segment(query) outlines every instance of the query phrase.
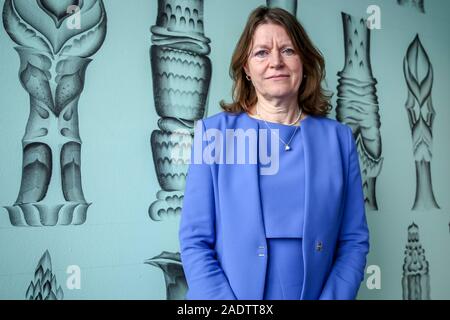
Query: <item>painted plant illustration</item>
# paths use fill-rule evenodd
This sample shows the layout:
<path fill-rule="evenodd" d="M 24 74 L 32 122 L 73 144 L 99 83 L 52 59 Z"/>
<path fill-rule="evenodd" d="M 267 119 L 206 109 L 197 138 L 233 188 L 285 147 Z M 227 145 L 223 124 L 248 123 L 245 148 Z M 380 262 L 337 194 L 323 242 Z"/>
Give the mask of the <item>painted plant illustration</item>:
<path fill-rule="evenodd" d="M 184 300 L 188 288 L 179 252 L 173 253 L 164 251 L 157 256 L 156 256 L 145 261 L 145 263 L 159 268 L 163 273 L 165 281 L 166 287 L 166 300 Z"/>
<path fill-rule="evenodd" d="M 403 300 L 430 300 L 430 287 L 429 264 L 425 256 L 425 251 L 420 243 L 419 234 L 419 227 L 413 222 L 408 228 L 408 236 L 403 267 L 402 287 L 403 291 Z"/>
<path fill-rule="evenodd" d="M 433 124 L 436 113 L 432 101 L 433 73 L 433 67 L 429 58 L 417 34 L 408 48 L 404 60 L 403 69 L 408 91 L 405 106 L 411 131 L 416 172 L 416 190 L 415 199 L 411 210 L 419 210 L 438 209 L 440 208 L 435 198 L 433 190 L 431 174 L 432 147 L 433 137 Z"/>
<path fill-rule="evenodd" d="M 268 7 L 278 7 L 283 9 L 289 12 L 293 15 L 296 16 L 297 12 L 297 0 L 266 0 L 266 3 Z"/>
<path fill-rule="evenodd" d="M 210 50 L 209 44 L 210 40 L 204 36 L 203 9 L 203 0 L 158 0 L 158 14 L 156 24 L 151 28 L 153 45 L 150 50 L 155 108 L 159 117 L 158 124 L 159 129 L 153 131 L 151 137 L 151 145 L 155 169 L 161 190 L 157 194 L 157 200 L 150 205 L 149 212 L 150 218 L 155 221 L 159 221 L 170 215 L 179 215 L 181 211 L 187 171 L 190 160 L 190 155 L 193 138 L 195 121 L 204 117 L 206 113 L 206 104 L 211 76 L 211 63 L 208 57 Z"/>
<path fill-rule="evenodd" d="M 31 282 L 26 292 L 26 299 L 31 300 L 61 300 L 65 297 L 62 288 L 57 284 L 56 277 L 52 271 L 52 267 L 51 258 L 47 249 L 42 256 L 36 268 L 34 276 L 34 281 Z"/>
<path fill-rule="evenodd" d="M 22 141 L 23 153 L 22 176 L 21 185 L 16 202 L 11 206 L 6 206 L 11 223 L 15 226 L 48 226 L 73 224 L 77 225 L 85 223 L 89 204 L 83 194 L 81 179 L 81 140 L 79 132 L 78 109 L 78 102 L 84 87 L 86 68 L 91 61 L 90 57 L 98 51 L 106 37 L 106 14 L 102 0 L 6 0 L 3 9 L 3 21 L 4 27 L 11 39 L 17 44 L 15 48 L 20 58 L 19 80 L 30 97 L 30 113 Z M 78 25 L 73 23 L 78 17 L 80 20 Z"/>
<path fill-rule="evenodd" d="M 337 120 L 351 126 L 357 145 L 362 174 L 363 186 L 366 206 L 373 210 L 378 210 L 376 194 L 376 180 L 381 171 L 383 162 L 380 129 L 381 124 L 380 120 L 378 98 L 376 92 L 377 80 L 373 77 L 370 55 L 370 32 L 364 19 L 342 13 L 342 17 L 344 33 L 345 59 L 345 65 L 342 71 L 338 72 L 339 79 L 337 104 L 336 110 Z"/>

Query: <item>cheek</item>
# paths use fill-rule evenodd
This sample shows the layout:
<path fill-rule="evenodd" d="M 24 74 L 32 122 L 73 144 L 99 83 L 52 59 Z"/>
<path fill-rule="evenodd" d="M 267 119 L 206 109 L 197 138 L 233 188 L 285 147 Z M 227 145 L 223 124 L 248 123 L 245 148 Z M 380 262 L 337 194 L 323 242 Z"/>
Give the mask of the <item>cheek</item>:
<path fill-rule="evenodd" d="M 292 78 L 292 83 L 293 87 L 297 88 L 298 89 L 300 87 L 302 80 L 303 77 L 302 76 L 300 73 L 300 69 L 298 72 L 295 72 Z"/>
<path fill-rule="evenodd" d="M 269 66 L 269 61 L 266 59 L 262 59 L 252 58 L 248 60 L 247 65 L 248 69 L 253 73 L 256 75 L 261 75 L 267 70 Z"/>
<path fill-rule="evenodd" d="M 265 68 L 263 64 L 261 63 L 253 63 L 250 67 L 250 71 L 252 75 L 256 78 L 262 77 L 264 73 Z"/>
<path fill-rule="evenodd" d="M 294 77 L 295 85 L 299 87 L 303 79 L 303 67 L 301 63 L 297 63 L 299 64 L 295 64 L 293 69 L 294 71 Z"/>
<path fill-rule="evenodd" d="M 298 58 L 294 61 L 292 61 L 291 68 L 291 69 L 296 71 L 297 73 L 301 73 L 303 69 L 303 66 L 301 61 L 300 58 Z"/>
<path fill-rule="evenodd" d="M 297 72 L 295 73 L 299 74 L 303 74 L 303 67 L 301 63 L 297 64 L 296 63 L 295 68 Z"/>

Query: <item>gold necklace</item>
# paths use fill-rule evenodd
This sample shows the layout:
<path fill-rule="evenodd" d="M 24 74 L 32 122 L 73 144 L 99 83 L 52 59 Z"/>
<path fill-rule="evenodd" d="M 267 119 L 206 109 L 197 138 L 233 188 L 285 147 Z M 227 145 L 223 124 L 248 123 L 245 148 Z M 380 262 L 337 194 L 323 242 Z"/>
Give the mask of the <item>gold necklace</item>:
<path fill-rule="evenodd" d="M 297 128 L 300 126 L 296 126 L 294 131 L 289 140 L 287 143 L 277 134 L 277 135 L 279 139 L 285 146 L 285 151 L 290 151 L 291 149 L 290 145 L 289 145 L 297 130 Z M 272 131 L 270 127 L 264 118 L 263 119 L 259 113 L 258 104 L 256 104 L 256 112 L 258 116 L 262 119 L 270 131 L 271 133 Z M 300 112 L 298 117 L 297 118 L 293 123 L 287 125 L 291 126 L 298 122 L 302 114 L 302 108 L 300 108 Z"/>

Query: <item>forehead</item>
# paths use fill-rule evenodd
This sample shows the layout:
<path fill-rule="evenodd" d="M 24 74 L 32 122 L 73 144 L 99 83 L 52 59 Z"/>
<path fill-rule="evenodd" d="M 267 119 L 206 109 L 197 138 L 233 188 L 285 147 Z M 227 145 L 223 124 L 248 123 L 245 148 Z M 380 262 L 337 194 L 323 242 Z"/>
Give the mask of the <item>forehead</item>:
<path fill-rule="evenodd" d="M 260 45 L 267 45 L 271 44 L 275 41 L 278 43 L 292 43 L 291 39 L 284 27 L 280 25 L 271 23 L 267 23 L 258 26 L 255 31 L 253 37 L 253 46 Z"/>

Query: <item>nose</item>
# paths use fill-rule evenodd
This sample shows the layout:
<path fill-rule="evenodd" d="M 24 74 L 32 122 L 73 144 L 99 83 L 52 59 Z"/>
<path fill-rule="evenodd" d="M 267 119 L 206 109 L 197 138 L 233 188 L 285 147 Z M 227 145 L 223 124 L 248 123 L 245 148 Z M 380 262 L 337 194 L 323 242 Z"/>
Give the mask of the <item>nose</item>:
<path fill-rule="evenodd" d="M 283 63 L 282 59 L 282 55 L 281 54 L 278 50 L 274 50 L 270 55 L 270 63 L 271 67 L 277 68 L 281 67 Z"/>

